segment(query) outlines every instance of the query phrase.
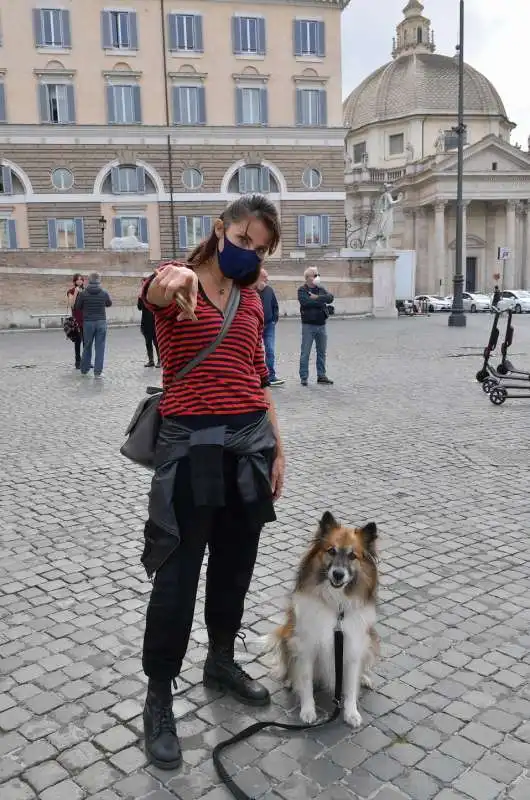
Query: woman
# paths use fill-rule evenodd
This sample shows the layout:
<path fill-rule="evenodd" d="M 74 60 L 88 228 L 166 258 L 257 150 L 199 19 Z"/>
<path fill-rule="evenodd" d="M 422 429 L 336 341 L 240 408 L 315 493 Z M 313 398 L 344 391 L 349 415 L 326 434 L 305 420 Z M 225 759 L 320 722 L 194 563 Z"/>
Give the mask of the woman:
<path fill-rule="evenodd" d="M 156 367 L 160 367 L 160 358 L 156 334 L 154 315 L 152 311 L 147 307 L 144 300 L 139 296 L 137 306 L 139 311 L 141 311 L 141 320 L 140 329 L 145 341 L 148 360 L 144 366 L 150 368 L 155 367 L 154 354 L 154 350 L 156 351 L 157 359 Z"/>
<path fill-rule="evenodd" d="M 210 644 L 203 674 L 203 685 L 231 693 L 241 702 L 262 707 L 270 702 L 269 692 L 234 662 L 234 641 L 240 627 L 263 524 L 276 519 L 273 503 L 282 492 L 285 462 L 264 358 L 262 304 L 253 286 L 258 279 L 263 258 L 274 251 L 279 243 L 280 228 L 276 209 L 266 198 L 256 195 L 235 200 L 215 223 L 211 235 L 192 252 L 187 265 L 165 264 L 146 282 L 141 295 L 155 315 L 166 391 L 160 403 L 162 418 L 149 504 L 149 519 L 145 527 L 145 547 L 142 559 L 148 575 L 155 575 L 147 613 L 142 665 L 149 680 L 144 715 L 146 750 L 151 762 L 163 769 L 173 769 L 181 764 L 181 752 L 172 710 L 171 683 L 179 674 L 189 639 L 201 566 L 207 543 L 209 556 L 206 584 L 205 620 Z M 178 383 L 171 385 L 172 376 L 218 335 L 233 287 L 240 288 L 240 302 L 230 330 L 215 351 Z"/>
<path fill-rule="evenodd" d="M 75 273 L 72 280 L 73 285 L 67 292 L 67 308 L 76 322 L 79 329 L 72 338 L 75 350 L 75 368 L 80 370 L 81 362 L 81 346 L 83 342 L 83 314 L 81 310 L 75 310 L 75 302 L 79 293 L 83 291 L 84 287 L 84 278 L 80 273 Z"/>

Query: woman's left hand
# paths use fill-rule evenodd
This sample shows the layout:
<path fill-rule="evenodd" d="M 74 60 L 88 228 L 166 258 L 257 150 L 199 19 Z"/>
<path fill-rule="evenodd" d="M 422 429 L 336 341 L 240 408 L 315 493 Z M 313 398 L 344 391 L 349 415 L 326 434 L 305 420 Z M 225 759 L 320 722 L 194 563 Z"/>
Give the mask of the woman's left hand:
<path fill-rule="evenodd" d="M 274 501 L 278 500 L 282 495 L 285 472 L 285 459 L 282 454 L 278 454 L 275 458 L 272 469 L 271 479 L 271 483 Z"/>

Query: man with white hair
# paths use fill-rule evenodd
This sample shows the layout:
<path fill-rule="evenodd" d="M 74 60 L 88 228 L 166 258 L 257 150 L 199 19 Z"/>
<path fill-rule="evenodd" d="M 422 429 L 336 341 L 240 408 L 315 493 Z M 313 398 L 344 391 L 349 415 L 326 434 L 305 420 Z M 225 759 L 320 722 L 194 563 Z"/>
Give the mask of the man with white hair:
<path fill-rule="evenodd" d="M 330 311 L 329 307 L 335 298 L 322 286 L 318 268 L 309 266 L 304 273 L 305 283 L 297 290 L 302 322 L 302 336 L 299 374 L 302 386 L 308 386 L 309 368 L 309 360 L 313 344 L 315 341 L 316 353 L 317 383 L 325 385 L 332 385 L 333 381 L 326 376 L 326 363 L 327 335 L 326 324 Z"/>

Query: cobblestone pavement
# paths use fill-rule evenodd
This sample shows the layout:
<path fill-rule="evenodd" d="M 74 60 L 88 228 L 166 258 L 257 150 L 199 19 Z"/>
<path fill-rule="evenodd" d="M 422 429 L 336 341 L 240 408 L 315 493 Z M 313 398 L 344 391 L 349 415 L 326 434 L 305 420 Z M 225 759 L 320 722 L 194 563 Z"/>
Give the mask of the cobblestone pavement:
<path fill-rule="evenodd" d="M 226 761 L 250 794 L 270 800 L 366 800 L 495 800 L 530 800 L 529 600 L 530 596 L 528 445 L 529 400 L 493 407 L 473 379 L 491 319 L 471 316 L 465 331 L 449 330 L 445 316 L 391 321 L 331 321 L 329 370 L 336 386 L 302 388 L 296 379 L 299 326 L 294 320 L 280 323 L 278 372 L 289 380 L 276 394 L 289 456 L 286 495 L 279 508 L 279 521 L 265 532 L 245 617 L 247 636 L 264 634 L 280 619 L 295 567 L 323 510 L 329 508 L 344 522 L 376 521 L 380 525 L 382 581 L 379 630 L 384 645 L 374 692 L 362 694 L 363 727 L 356 733 L 341 723 L 302 735 L 260 735 L 236 747 Z M 210 758 L 212 745 L 259 717 L 296 718 L 294 698 L 269 678 L 263 662 L 256 661 L 247 668 L 273 690 L 273 708 L 256 714 L 200 686 L 205 639 L 200 598 L 193 637 L 175 704 L 186 762 L 179 773 L 163 773 L 146 765 L 139 733 L 145 682 L 140 663 L 144 613 L 150 587 L 139 562 L 149 474 L 127 464 L 118 453 L 124 427 L 147 382 L 141 333 L 132 328 L 111 330 L 105 382 L 81 379 L 70 366 L 73 354 L 60 332 L 0 335 L 2 481 L 0 496 L 0 800 L 121 800 L 125 798 L 226 800 L 229 796 L 216 779 Z M 530 319 L 518 317 L 514 359 L 530 366 Z"/>

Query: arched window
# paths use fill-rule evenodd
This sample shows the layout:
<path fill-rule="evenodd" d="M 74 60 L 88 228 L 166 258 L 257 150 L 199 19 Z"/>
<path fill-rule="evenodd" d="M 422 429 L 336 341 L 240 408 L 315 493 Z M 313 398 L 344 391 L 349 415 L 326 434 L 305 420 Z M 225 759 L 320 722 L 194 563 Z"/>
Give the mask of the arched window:
<path fill-rule="evenodd" d="M 239 193 L 243 194 L 256 193 L 279 193 L 280 190 L 276 179 L 268 167 L 257 164 L 258 165 L 246 165 L 241 167 L 235 172 L 230 181 L 228 190 L 232 193 Z"/>
<path fill-rule="evenodd" d="M 0 167 L 0 195 L 14 195 L 25 194 L 25 189 L 18 177 L 9 166 L 4 165 Z"/>
<path fill-rule="evenodd" d="M 103 184 L 103 194 L 135 194 L 156 193 L 156 187 L 144 168 L 133 164 L 125 164 L 113 167 L 107 176 Z"/>

